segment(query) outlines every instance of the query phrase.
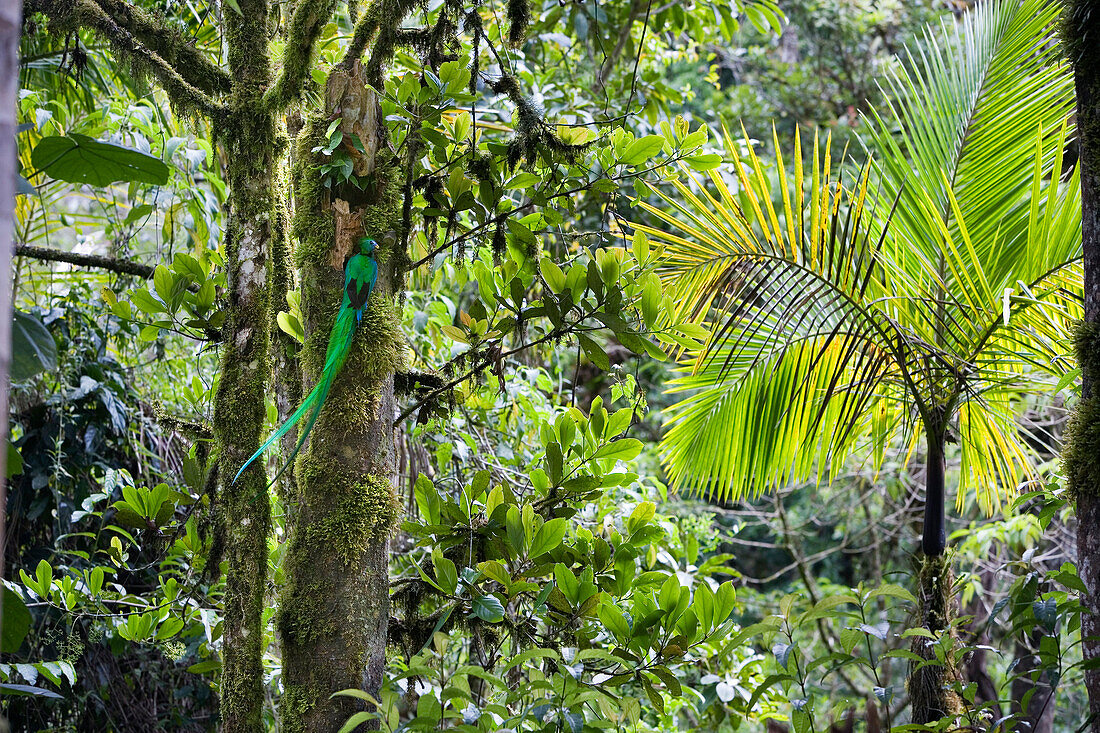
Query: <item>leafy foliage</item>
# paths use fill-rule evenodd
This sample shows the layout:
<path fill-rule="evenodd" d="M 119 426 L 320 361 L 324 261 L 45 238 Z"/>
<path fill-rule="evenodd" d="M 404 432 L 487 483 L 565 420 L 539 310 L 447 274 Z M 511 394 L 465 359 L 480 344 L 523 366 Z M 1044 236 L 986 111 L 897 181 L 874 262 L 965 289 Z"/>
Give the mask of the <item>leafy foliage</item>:
<path fill-rule="evenodd" d="M 666 280 L 679 283 L 680 312 L 714 326 L 715 339 L 696 351 L 675 388 L 692 393 L 670 413 L 665 453 L 675 486 L 692 485 L 719 496 L 736 496 L 839 468 L 859 437 L 871 436 L 880 463 L 884 437 L 901 423 L 933 442 L 947 438 L 960 444 L 964 469 L 957 498 L 960 507 L 971 484 L 986 511 L 1032 473 L 1029 457 L 1012 419 L 1012 407 L 1032 368 L 1057 370 L 1076 308 L 1079 197 L 1076 173 L 1060 182 L 1070 86 L 1063 67 L 1029 55 L 1029 49 L 1054 33 L 1054 11 L 1004 5 L 977 9 L 949 48 L 926 44 L 924 74 L 896 76 L 905 103 L 893 109 L 901 123 L 903 145 L 895 144 L 884 126 L 870 136 L 880 147 L 872 175 L 866 171 L 845 188 L 816 144 L 807 162 L 796 137 L 793 175 L 777 158 L 774 183 L 753 153 L 747 164 L 735 159 L 736 195 L 718 171 L 707 182 L 676 183 L 676 196 L 662 195 L 664 207 L 642 204 L 669 231 L 639 223 L 636 231 L 669 249 Z M 1029 151 L 1007 168 L 1000 144 Z M 739 452 L 716 450 L 737 435 L 754 436 L 740 442 Z M 1031 90 L 1042 87 L 1045 100 L 1032 106 Z M 883 194 L 870 206 L 868 190 Z"/>

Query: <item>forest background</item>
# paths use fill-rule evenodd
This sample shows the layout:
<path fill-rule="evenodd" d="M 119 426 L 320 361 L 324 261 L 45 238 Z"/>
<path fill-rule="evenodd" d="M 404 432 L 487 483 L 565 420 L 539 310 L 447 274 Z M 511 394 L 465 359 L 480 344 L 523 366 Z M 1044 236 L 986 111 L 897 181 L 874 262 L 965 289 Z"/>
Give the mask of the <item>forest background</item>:
<path fill-rule="evenodd" d="M 1095 324 L 1088 287 L 1090 116 L 1073 102 L 1090 88 L 1089 3 L 797 1 L 424 2 L 28 0 L 19 34 L 11 382 L 0 705 L 13 730 L 390 730 L 675 731 L 1087 730 L 1099 724 L 1100 678 L 1081 631 L 1097 579 L 1075 549 L 1092 538 L 1088 487 L 1096 487 Z M 236 482 L 232 476 L 318 380 L 351 246 L 363 235 L 378 239 L 380 275 L 353 349 L 303 453 L 272 486 L 295 437 Z M 944 499 L 946 555 L 934 540 Z"/>

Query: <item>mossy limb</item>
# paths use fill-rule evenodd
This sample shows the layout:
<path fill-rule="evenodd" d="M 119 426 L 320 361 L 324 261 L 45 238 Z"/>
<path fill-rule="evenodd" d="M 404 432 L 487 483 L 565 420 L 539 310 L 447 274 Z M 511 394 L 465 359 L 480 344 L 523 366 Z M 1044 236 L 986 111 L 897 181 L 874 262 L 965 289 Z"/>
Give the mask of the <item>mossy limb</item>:
<path fill-rule="evenodd" d="M 1067 486 L 1073 496 L 1079 496 L 1085 494 L 1100 495 L 1100 391 L 1094 386 L 1093 393 L 1078 403 L 1067 425 L 1063 440 L 1062 467 Z M 1078 363 L 1084 374 L 1100 375 L 1100 325 L 1082 321 L 1076 329 L 1074 342 Z"/>

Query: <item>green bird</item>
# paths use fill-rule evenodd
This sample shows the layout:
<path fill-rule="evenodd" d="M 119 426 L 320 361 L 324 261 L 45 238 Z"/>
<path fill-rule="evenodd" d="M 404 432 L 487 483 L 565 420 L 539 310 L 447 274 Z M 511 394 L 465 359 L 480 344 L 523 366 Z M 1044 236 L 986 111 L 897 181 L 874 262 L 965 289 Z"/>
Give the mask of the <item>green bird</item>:
<path fill-rule="evenodd" d="M 296 446 L 272 481 L 273 484 L 293 462 L 318 418 L 336 376 L 342 368 L 350 351 L 355 332 L 377 280 L 378 266 L 374 256 L 377 244 L 372 238 L 364 237 L 359 242 L 359 251 L 349 258 L 345 266 L 345 285 L 342 305 L 333 325 L 326 354 L 325 364 L 319 381 L 300 406 L 286 421 L 248 460 L 240 469 L 234 479 L 235 483 L 246 468 L 292 428 L 309 412 L 309 417 Z"/>

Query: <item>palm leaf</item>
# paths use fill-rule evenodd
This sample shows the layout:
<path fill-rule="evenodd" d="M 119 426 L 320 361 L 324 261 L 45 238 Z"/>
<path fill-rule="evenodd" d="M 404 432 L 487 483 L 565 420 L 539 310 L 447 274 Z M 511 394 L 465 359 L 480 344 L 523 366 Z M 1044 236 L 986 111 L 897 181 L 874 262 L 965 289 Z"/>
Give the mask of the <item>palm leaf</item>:
<path fill-rule="evenodd" d="M 667 413 L 662 455 L 674 488 L 690 487 L 724 499 L 759 492 L 783 483 L 828 475 L 868 436 L 878 465 L 888 434 L 900 422 L 928 439 L 955 437 L 963 465 L 958 502 L 972 490 L 986 512 L 1033 474 L 1034 459 L 1012 415 L 1035 373 L 1064 371 L 1069 326 L 1079 314 L 1080 268 L 1079 176 L 1062 177 L 1062 152 L 1071 134 L 1072 83 L 1053 42 L 1057 10 L 1041 0 L 982 4 L 939 43 L 930 34 L 887 81 L 888 106 L 871 123 L 867 146 L 877 149 L 872 176 L 859 175 L 844 186 L 816 138 L 808 160 L 796 135 L 792 177 L 779 158 L 770 170 L 751 149 L 746 160 L 735 159 L 728 177 L 716 169 L 703 180 L 688 171 L 657 204 L 639 204 L 652 218 L 634 228 L 664 248 L 663 282 L 676 293 L 673 318 L 690 319 L 710 329 L 706 346 L 684 355 L 670 391 L 682 397 Z"/>
<path fill-rule="evenodd" d="M 882 268 L 876 258 L 881 241 L 870 237 L 866 171 L 847 188 L 826 176 L 829 170 L 816 139 L 808 167 L 798 139 L 795 146 L 796 169 L 812 171 L 809 180 L 791 180 L 777 166 L 780 207 L 772 204 L 772 183 L 756 155 L 734 165 L 740 195 L 735 196 L 723 177 L 714 173 L 706 183 L 690 176 L 675 185 L 675 194 L 662 195 L 664 206 L 642 204 L 665 228 L 638 224 L 637 229 L 665 248 L 665 282 L 676 283 L 680 313 L 711 326 L 711 336 L 704 348 L 686 355 L 671 391 L 689 393 L 669 414 L 663 453 L 674 487 L 694 486 L 725 498 L 760 491 L 842 462 L 857 438 L 868 431 L 868 406 L 880 398 L 880 385 L 893 375 L 891 345 L 900 342 L 890 322 L 863 305 L 880 294 Z"/>

